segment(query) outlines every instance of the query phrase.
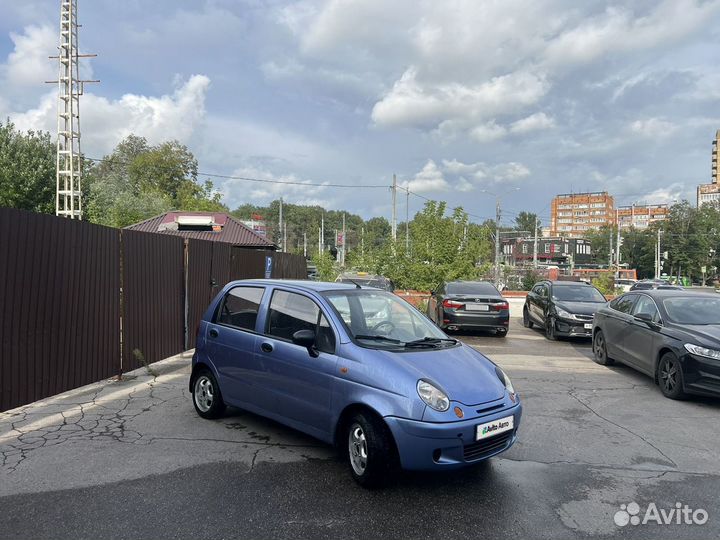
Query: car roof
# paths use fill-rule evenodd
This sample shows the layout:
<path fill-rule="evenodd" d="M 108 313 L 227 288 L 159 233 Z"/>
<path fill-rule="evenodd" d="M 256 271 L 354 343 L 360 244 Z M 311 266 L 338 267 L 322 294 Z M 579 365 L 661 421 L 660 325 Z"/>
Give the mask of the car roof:
<path fill-rule="evenodd" d="M 245 280 L 237 280 L 230 283 L 234 285 L 280 286 L 284 286 L 291 287 L 307 291 L 321 292 L 339 290 L 350 290 L 357 289 L 356 285 L 350 283 L 328 282 L 305 280 L 264 279 L 247 279 Z"/>
<path fill-rule="evenodd" d="M 548 280 L 549 284 L 550 283 L 554 286 L 562 286 L 579 285 L 592 287 L 594 286 L 589 283 L 588 283 L 580 281 L 574 281 L 554 280 Z"/>
<path fill-rule="evenodd" d="M 699 291 L 688 289 L 668 289 L 651 289 L 630 291 L 630 292 L 624 294 L 645 294 L 650 296 L 653 298 L 686 297 L 691 296 L 710 296 L 717 297 L 719 293 L 708 291 Z"/>

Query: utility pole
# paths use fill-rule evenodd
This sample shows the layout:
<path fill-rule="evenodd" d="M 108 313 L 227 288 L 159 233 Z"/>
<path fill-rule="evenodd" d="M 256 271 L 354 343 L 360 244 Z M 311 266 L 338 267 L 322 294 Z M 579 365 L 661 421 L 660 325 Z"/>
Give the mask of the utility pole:
<path fill-rule="evenodd" d="M 283 251 L 287 251 L 287 247 L 286 249 L 287 243 L 287 225 L 285 221 L 283 224 Z"/>
<path fill-rule="evenodd" d="M 307 258 L 307 234 L 306 230 L 303 234 L 303 253 L 305 258 Z"/>
<path fill-rule="evenodd" d="M 495 252 L 495 257 L 494 276 L 495 286 L 499 288 L 500 272 L 500 268 L 499 264 L 500 260 L 500 221 L 501 217 L 500 204 L 500 200 L 498 197 L 496 200 L 496 217 Z"/>
<path fill-rule="evenodd" d="M 320 226 L 318 229 L 318 254 L 321 255 L 322 255 L 322 229 Z"/>
<path fill-rule="evenodd" d="M 659 280 L 661 273 L 661 231 L 662 230 L 658 229 L 657 234 L 656 246 L 655 269 L 655 278 Z"/>
<path fill-rule="evenodd" d="M 283 199 L 284 198 L 280 197 L 279 202 L 279 213 L 278 230 L 279 232 L 278 236 L 281 240 L 283 237 Z M 280 251 L 284 251 L 284 242 L 281 247 Z"/>
<path fill-rule="evenodd" d="M 343 241 L 342 248 L 341 263 L 343 267 L 345 266 L 346 250 L 347 241 L 346 232 L 346 212 L 343 212 L 342 221 Z"/>
<path fill-rule="evenodd" d="M 406 253 L 409 253 L 409 248 L 410 244 L 409 237 L 409 196 L 410 194 L 409 189 L 406 189 Z"/>
<path fill-rule="evenodd" d="M 324 242 L 324 211 L 321 217 L 321 223 L 320 242 L 320 246 L 321 246 L 320 250 L 321 254 L 323 252 L 325 247 Z"/>
<path fill-rule="evenodd" d="M 397 184 L 396 176 L 397 175 L 393 174 L 392 195 L 392 209 L 391 232 L 393 241 L 396 241 L 397 233 L 397 223 L 396 206 Z"/>
<path fill-rule="evenodd" d="M 536 217 L 535 230 L 534 235 L 533 258 L 533 267 L 536 268 L 538 267 L 537 254 L 538 256 L 538 237 L 539 221 L 539 217 Z"/>
<path fill-rule="evenodd" d="M 619 213 L 619 209 L 616 209 L 616 226 L 617 230 L 616 249 L 616 265 L 615 280 L 619 279 L 619 275 L 621 258 L 621 237 L 620 228 Z"/>
<path fill-rule="evenodd" d="M 361 229 L 361 255 L 364 259 L 364 225 Z"/>
<path fill-rule="evenodd" d="M 58 110 L 56 164 L 56 215 L 76 219 L 82 219 L 82 193 L 81 184 L 82 168 L 80 142 L 80 98 L 84 93 L 84 84 L 101 82 L 97 80 L 80 80 L 79 75 L 79 58 L 95 57 L 95 54 L 79 54 L 78 43 L 77 0 L 61 0 L 59 54 L 49 58 L 59 60 L 59 73 L 57 81 L 44 81 L 49 84 L 58 84 Z"/>
<path fill-rule="evenodd" d="M 613 232 L 611 228 L 609 238 L 609 263 L 608 267 L 609 271 L 612 267 L 613 263 Z"/>

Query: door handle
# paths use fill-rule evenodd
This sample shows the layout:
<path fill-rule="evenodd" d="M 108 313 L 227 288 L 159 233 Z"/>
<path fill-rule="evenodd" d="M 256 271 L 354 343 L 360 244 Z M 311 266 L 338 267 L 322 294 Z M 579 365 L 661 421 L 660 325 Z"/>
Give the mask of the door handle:
<path fill-rule="evenodd" d="M 272 344 L 266 342 L 261 344 L 261 350 L 264 352 L 269 353 L 273 351 L 273 347 Z"/>
<path fill-rule="evenodd" d="M 215 338 L 216 338 L 219 336 L 219 332 L 215 329 L 213 328 L 209 330 L 209 333 L 210 337 Z"/>

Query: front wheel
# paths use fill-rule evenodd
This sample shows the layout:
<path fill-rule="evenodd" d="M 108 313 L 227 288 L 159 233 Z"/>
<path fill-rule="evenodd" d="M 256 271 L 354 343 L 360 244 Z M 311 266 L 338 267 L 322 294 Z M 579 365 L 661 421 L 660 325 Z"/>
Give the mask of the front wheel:
<path fill-rule="evenodd" d="M 204 369 L 196 375 L 193 385 L 193 403 L 198 415 L 206 419 L 216 419 L 222 415 L 226 407 L 221 394 L 219 386 L 215 377 L 209 370 Z"/>
<path fill-rule="evenodd" d="M 663 395 L 671 399 L 682 399 L 686 395 L 683 389 L 683 380 L 682 369 L 679 361 L 673 353 L 668 352 L 662 356 L 658 365 L 658 382 Z"/>
<path fill-rule="evenodd" d="M 532 329 L 534 324 L 530 319 L 529 314 L 527 307 L 526 305 L 523 310 L 523 326 L 526 328 Z"/>
<path fill-rule="evenodd" d="M 556 328 L 556 324 L 555 319 L 551 317 L 548 320 L 546 326 L 546 338 L 551 341 L 557 341 Z"/>
<path fill-rule="evenodd" d="M 391 433 L 385 424 L 374 416 L 364 413 L 358 413 L 349 421 L 346 440 L 351 474 L 356 482 L 365 487 L 377 487 L 385 484 L 397 469 L 397 456 Z"/>

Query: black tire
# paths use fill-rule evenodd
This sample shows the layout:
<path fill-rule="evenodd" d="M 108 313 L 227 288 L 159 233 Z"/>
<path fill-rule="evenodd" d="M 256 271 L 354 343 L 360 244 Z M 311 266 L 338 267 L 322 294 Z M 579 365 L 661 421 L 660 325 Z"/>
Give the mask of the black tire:
<path fill-rule="evenodd" d="M 508 329 L 498 329 L 495 331 L 495 335 L 498 337 L 502 337 L 502 338 L 506 337 L 508 333 Z"/>
<path fill-rule="evenodd" d="M 593 353 L 593 358 L 595 362 L 601 365 L 610 365 L 614 364 L 614 359 L 610 358 L 607 353 L 607 346 L 603 331 L 599 330 L 594 334 L 592 343 Z"/>
<path fill-rule="evenodd" d="M 672 352 L 666 352 L 660 359 L 657 369 L 657 380 L 663 395 L 669 398 L 678 400 L 686 397 L 683 387 L 683 380 L 682 367 L 677 357 Z"/>
<path fill-rule="evenodd" d="M 221 392 L 217 381 L 212 372 L 207 369 L 202 369 L 197 372 L 193 380 L 192 389 L 192 396 L 193 404 L 198 415 L 206 419 L 215 419 L 220 417 L 225 412 L 226 406 L 222 398 Z"/>
<path fill-rule="evenodd" d="M 526 305 L 523 309 L 523 326 L 526 328 L 532 329 L 533 328 L 534 324 L 530 319 L 527 307 Z"/>
<path fill-rule="evenodd" d="M 550 317 L 547 321 L 545 331 L 546 338 L 551 341 L 555 341 L 559 338 L 556 334 L 555 318 Z"/>
<path fill-rule="evenodd" d="M 380 487 L 387 484 L 395 475 L 399 467 L 397 452 L 391 432 L 385 423 L 374 415 L 365 412 L 361 412 L 354 415 L 347 424 L 344 440 L 344 449 L 347 454 L 350 472 L 354 480 L 363 487 L 370 488 Z M 364 452 L 364 461 L 361 457 Z"/>

